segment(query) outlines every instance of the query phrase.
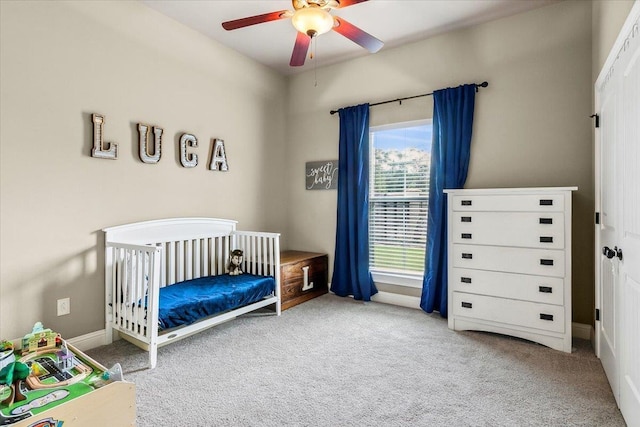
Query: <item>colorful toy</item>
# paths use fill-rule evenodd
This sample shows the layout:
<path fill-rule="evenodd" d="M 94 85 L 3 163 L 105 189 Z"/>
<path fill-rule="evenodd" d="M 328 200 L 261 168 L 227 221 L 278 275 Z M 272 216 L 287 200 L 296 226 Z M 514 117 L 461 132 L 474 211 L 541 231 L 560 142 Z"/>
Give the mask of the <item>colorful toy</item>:
<path fill-rule="evenodd" d="M 73 367 L 74 363 L 74 355 L 68 349 L 66 343 L 62 342 L 61 349 L 57 353 L 57 362 L 58 368 L 63 371 L 67 371 Z"/>
<path fill-rule="evenodd" d="M 124 381 L 122 377 L 122 370 L 119 364 L 108 370 L 62 339 L 61 335 L 43 327 L 41 322 L 34 324 L 33 330 L 22 339 L 23 349 L 15 350 L 12 343 L 0 341 L 0 361 L 6 364 L 0 371 L 0 426 L 28 425 L 32 427 L 61 426 L 73 413 L 73 423 L 81 426 L 90 425 L 103 425 L 102 421 L 110 417 L 120 418 L 113 425 L 133 425 L 135 417 L 135 389 L 133 385 Z M 20 421 L 29 419 L 27 424 Z"/>
<path fill-rule="evenodd" d="M 22 355 L 32 352 L 48 350 L 56 347 L 56 339 L 60 335 L 50 330 L 44 328 L 41 322 L 37 322 L 34 326 L 31 333 L 25 335 L 25 336 L 22 340 Z"/>

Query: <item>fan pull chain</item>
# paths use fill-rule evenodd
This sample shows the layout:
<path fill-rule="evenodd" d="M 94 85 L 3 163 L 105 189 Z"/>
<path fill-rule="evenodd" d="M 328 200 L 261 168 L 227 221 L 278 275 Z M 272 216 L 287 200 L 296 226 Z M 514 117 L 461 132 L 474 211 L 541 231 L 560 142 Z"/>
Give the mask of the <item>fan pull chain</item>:
<path fill-rule="evenodd" d="M 316 50 L 317 44 L 316 37 L 312 37 L 312 46 L 310 58 L 313 60 L 314 72 L 314 87 L 317 87 L 318 84 L 317 79 L 317 67 Z"/>

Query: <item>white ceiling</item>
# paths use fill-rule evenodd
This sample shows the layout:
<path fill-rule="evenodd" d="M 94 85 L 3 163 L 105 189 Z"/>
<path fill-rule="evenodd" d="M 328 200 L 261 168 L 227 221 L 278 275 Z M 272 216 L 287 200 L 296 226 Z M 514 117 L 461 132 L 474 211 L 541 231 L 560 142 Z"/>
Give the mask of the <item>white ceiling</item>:
<path fill-rule="evenodd" d="M 560 0 L 371 0 L 340 9 L 332 10 L 332 14 L 341 17 L 384 42 L 383 50 L 429 37 L 444 32 L 515 14 L 553 3 Z M 290 67 L 289 62 L 297 33 L 288 19 L 264 23 L 230 31 L 223 30 L 221 22 L 282 10 L 293 10 L 291 0 L 141 0 L 144 4 L 273 69 L 285 75 L 307 70 L 315 65 L 308 59 L 303 67 Z M 365 50 L 333 30 L 316 38 L 316 66 L 323 66 L 370 54 Z"/>

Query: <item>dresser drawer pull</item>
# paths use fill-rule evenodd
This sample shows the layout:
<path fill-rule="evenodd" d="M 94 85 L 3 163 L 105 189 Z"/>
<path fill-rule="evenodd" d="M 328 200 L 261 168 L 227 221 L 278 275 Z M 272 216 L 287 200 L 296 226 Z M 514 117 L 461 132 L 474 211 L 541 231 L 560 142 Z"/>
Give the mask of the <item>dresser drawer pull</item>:
<path fill-rule="evenodd" d="M 551 218 L 540 218 L 539 221 L 540 224 L 553 224 L 553 219 Z"/>
<path fill-rule="evenodd" d="M 540 259 L 540 265 L 551 266 L 555 265 L 554 264 L 554 261 L 550 259 Z"/>
<path fill-rule="evenodd" d="M 468 216 L 462 216 L 461 218 L 461 222 L 472 222 L 472 217 Z"/>
<path fill-rule="evenodd" d="M 472 303 L 468 302 L 462 302 L 461 305 L 464 308 L 472 308 Z"/>
<path fill-rule="evenodd" d="M 470 200 L 462 200 L 461 203 L 462 206 L 470 206 L 472 205 L 472 201 Z"/>
<path fill-rule="evenodd" d="M 540 206 L 552 206 L 553 204 L 553 199 L 540 199 Z"/>
<path fill-rule="evenodd" d="M 472 239 L 472 234 L 470 233 L 462 233 L 461 236 L 462 239 Z"/>
<path fill-rule="evenodd" d="M 542 320 L 553 321 L 553 315 L 549 314 L 540 313 L 540 319 Z"/>
<path fill-rule="evenodd" d="M 472 279 L 469 277 L 461 277 L 461 279 L 460 279 L 462 283 L 468 283 L 468 284 L 472 283 Z"/>
<path fill-rule="evenodd" d="M 539 292 L 544 293 L 552 293 L 552 287 L 548 286 L 539 286 Z"/>
<path fill-rule="evenodd" d="M 540 239 L 540 243 L 553 243 L 553 237 L 545 236 L 541 236 Z"/>
<path fill-rule="evenodd" d="M 473 257 L 474 256 L 470 253 L 462 253 L 462 258 L 465 259 L 472 259 Z"/>

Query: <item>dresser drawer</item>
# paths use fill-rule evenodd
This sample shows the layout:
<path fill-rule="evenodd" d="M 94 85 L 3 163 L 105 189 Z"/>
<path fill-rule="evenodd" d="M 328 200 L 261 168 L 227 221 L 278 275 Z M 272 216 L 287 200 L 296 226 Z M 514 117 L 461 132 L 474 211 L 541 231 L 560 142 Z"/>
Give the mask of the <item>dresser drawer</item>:
<path fill-rule="evenodd" d="M 565 248 L 564 235 L 564 214 L 560 212 L 541 213 L 523 212 L 453 212 L 452 233 L 453 243 L 467 243 L 491 245 L 542 248 L 561 249 Z"/>
<path fill-rule="evenodd" d="M 509 299 L 458 292 L 454 292 L 452 306 L 454 316 L 466 317 L 483 320 L 560 333 L 565 333 L 565 324 L 564 307 Z"/>
<path fill-rule="evenodd" d="M 458 291 L 477 294 L 523 300 L 548 304 L 563 305 L 564 279 L 556 277 L 538 276 L 458 268 L 452 268 L 448 283 L 452 291 Z"/>
<path fill-rule="evenodd" d="M 296 251 L 286 251 L 281 253 L 281 305 L 283 310 L 291 307 L 328 292 L 328 256 L 325 254 Z"/>
<path fill-rule="evenodd" d="M 492 246 L 453 244 L 451 253 L 449 255 L 453 267 L 487 270 L 557 277 L 565 277 L 565 252 L 561 250 L 521 248 Z"/>
<path fill-rule="evenodd" d="M 456 195 L 451 196 L 452 210 L 457 211 L 518 211 L 541 212 L 561 212 L 565 210 L 563 194 L 549 194 L 537 195 L 525 194 L 493 195 Z"/>

